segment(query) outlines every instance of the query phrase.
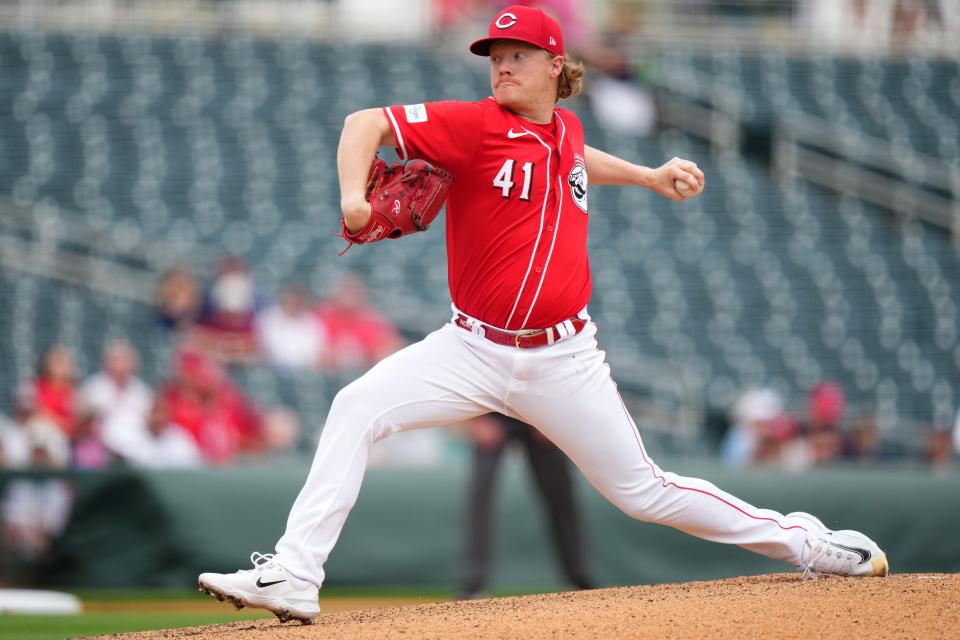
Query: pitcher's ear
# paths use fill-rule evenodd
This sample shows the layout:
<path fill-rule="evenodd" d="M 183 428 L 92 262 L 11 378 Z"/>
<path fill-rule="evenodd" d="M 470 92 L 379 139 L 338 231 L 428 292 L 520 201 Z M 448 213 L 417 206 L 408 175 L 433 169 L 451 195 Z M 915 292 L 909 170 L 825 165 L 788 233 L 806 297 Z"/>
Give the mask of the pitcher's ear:
<path fill-rule="evenodd" d="M 565 61 L 564 57 L 560 56 L 555 56 L 552 61 L 552 64 L 550 74 L 551 78 L 555 78 L 559 77 L 562 72 L 564 67 Z"/>

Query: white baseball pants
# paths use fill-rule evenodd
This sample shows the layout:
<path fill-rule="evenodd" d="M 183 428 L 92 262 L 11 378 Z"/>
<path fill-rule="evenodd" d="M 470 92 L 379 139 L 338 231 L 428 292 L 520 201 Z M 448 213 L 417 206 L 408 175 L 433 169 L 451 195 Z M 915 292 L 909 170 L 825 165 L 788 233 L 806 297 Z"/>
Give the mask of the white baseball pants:
<path fill-rule="evenodd" d="M 296 576 L 320 586 L 324 579 L 323 567 L 358 496 L 371 449 L 377 441 L 397 431 L 447 425 L 496 410 L 534 426 L 563 450 L 599 492 L 632 518 L 667 525 L 707 540 L 738 545 L 766 556 L 798 565 L 807 533 L 802 521 L 791 520 L 776 511 L 755 508 L 705 481 L 662 471 L 648 456 L 595 341 L 596 326 L 590 322 L 580 333 L 543 348 L 523 349 L 499 345 L 449 323 L 419 342 L 389 356 L 337 394 L 327 419 L 309 475 L 290 512 L 285 533 L 277 544 L 275 561 Z"/>

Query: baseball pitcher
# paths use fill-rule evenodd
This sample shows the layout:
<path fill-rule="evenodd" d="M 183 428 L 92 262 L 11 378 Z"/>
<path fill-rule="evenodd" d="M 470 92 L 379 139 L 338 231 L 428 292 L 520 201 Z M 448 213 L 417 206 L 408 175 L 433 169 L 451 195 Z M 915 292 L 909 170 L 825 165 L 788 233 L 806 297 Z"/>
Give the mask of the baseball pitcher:
<path fill-rule="evenodd" d="M 490 23 L 488 36 L 471 44 L 472 53 L 489 58 L 493 96 L 477 102 L 453 101 L 393 106 L 357 112 L 346 118 L 338 151 L 343 236 L 352 244 L 373 243 L 425 230 L 446 198 L 446 242 L 453 313 L 450 322 L 421 341 L 390 356 L 337 394 L 328 416 L 310 473 L 292 508 L 275 554 L 252 554 L 253 568 L 230 574 L 203 573 L 199 588 L 221 599 L 270 610 L 282 620 L 312 621 L 319 614 L 318 591 L 324 580 L 325 563 L 356 500 L 373 444 L 398 431 L 446 425 L 495 411 L 531 424 L 567 454 L 599 492 L 632 518 L 670 526 L 705 539 L 741 547 L 798 566 L 805 576 L 827 573 L 856 576 L 883 576 L 889 569 L 884 552 L 863 533 L 831 530 L 811 514 L 784 514 L 748 504 L 705 481 L 665 472 L 651 459 L 619 395 L 586 307 L 592 293 L 586 236 L 591 213 L 588 198 L 590 184 L 635 185 L 680 202 L 701 193 L 705 178 L 694 162 L 675 158 L 656 169 L 634 165 L 586 145 L 580 120 L 556 103 L 579 92 L 583 70 L 566 58 L 560 25 L 538 9 L 516 5 L 499 12 Z M 394 147 L 404 161 L 392 167 L 374 163 L 378 146 Z"/>

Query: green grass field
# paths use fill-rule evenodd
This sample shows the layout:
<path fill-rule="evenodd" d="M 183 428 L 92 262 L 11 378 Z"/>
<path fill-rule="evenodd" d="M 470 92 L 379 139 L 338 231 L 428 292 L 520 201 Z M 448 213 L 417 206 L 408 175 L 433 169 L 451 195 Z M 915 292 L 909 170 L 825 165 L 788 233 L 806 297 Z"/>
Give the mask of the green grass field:
<path fill-rule="evenodd" d="M 244 619 L 273 618 L 269 613 L 246 609 L 238 611 L 227 603 L 221 604 L 193 589 L 117 590 L 74 590 L 83 603 L 84 613 L 77 615 L 44 616 L 38 615 L 0 615 L 0 640 L 61 640 L 106 634 L 223 623 Z M 451 599 L 449 588 L 373 587 L 351 587 L 325 586 L 321 598 L 321 610 L 326 613 L 367 608 L 432 603 Z M 499 589 L 489 595 L 503 596 L 550 592 L 556 589 L 530 587 L 515 589 Z"/>
<path fill-rule="evenodd" d="M 40 615 L 0 615 L 0 640 L 60 640 L 105 634 L 222 623 L 245 619 L 272 617 L 264 612 L 246 609 L 238 611 L 228 604 L 221 604 L 193 590 L 110 590 L 76 592 L 83 602 L 84 613 L 77 615 L 44 616 Z M 328 612 L 444 600 L 449 598 L 449 591 L 438 589 L 423 589 L 414 591 L 409 588 L 332 588 L 324 588 L 322 609 Z"/>
<path fill-rule="evenodd" d="M 254 613 L 243 612 L 218 614 L 190 613 L 153 613 L 89 613 L 73 616 L 26 616 L 22 615 L 0 616 L 0 637 L 12 640 L 62 640 L 66 638 L 81 637 L 113 633 L 230 622 L 242 618 L 264 617 Z"/>

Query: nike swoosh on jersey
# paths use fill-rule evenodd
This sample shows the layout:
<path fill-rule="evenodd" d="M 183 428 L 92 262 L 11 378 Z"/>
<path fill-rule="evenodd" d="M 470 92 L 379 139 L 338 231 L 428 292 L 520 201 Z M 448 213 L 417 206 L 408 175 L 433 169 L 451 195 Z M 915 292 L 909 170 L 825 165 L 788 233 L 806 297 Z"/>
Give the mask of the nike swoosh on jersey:
<path fill-rule="evenodd" d="M 507 137 L 511 139 L 517 138 L 528 134 L 527 133 L 526 131 L 518 132 L 514 132 L 513 128 L 509 129 L 507 133 Z"/>

